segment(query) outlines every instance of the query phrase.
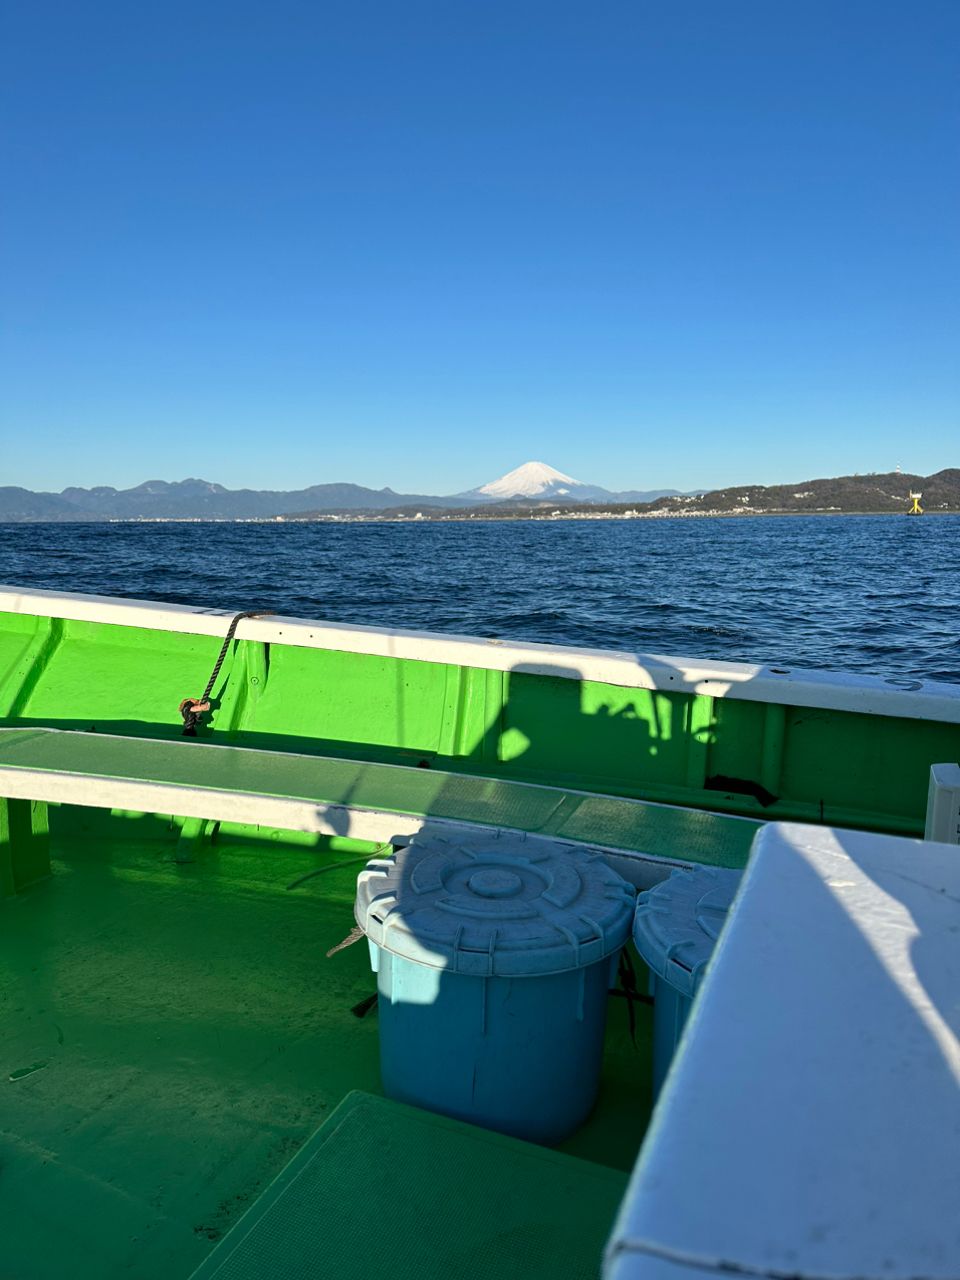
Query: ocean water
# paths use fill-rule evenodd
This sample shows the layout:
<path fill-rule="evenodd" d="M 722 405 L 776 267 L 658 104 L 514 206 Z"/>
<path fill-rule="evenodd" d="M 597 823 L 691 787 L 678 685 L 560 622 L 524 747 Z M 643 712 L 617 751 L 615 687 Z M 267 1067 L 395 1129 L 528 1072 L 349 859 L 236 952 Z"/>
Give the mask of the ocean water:
<path fill-rule="evenodd" d="M 356 524 L 72 524 L 0 525 L 0 584 L 141 598 L 232 610 L 263 609 L 310 618 L 655 653 L 692 658 L 715 658 L 863 672 L 884 676 L 960 682 L 960 518 L 929 516 L 914 520 L 900 516 L 804 517 L 677 520 Z"/>

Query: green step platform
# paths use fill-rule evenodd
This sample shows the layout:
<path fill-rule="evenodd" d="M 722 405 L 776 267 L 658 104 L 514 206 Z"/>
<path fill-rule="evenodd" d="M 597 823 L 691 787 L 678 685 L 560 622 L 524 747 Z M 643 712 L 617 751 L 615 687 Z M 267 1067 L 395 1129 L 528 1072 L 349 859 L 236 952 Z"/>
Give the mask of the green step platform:
<path fill-rule="evenodd" d="M 594 1280 L 599 1274 L 603 1247 L 626 1187 L 627 1174 L 355 1090 L 341 1103 L 199 1269 L 191 1280 L 322 1280 L 327 1277 L 343 1280 L 531 1280 L 562 1275 L 567 1280 Z"/>

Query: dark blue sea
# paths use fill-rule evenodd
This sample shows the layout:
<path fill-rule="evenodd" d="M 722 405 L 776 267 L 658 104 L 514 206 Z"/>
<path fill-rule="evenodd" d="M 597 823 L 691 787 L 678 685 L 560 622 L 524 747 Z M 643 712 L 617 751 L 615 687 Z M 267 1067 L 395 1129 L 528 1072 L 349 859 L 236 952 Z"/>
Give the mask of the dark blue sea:
<path fill-rule="evenodd" d="M 0 524 L 0 584 L 132 597 L 235 610 L 260 608 L 312 618 L 667 654 L 825 668 L 960 682 L 960 517 L 865 516 L 664 520 L 379 524 Z"/>

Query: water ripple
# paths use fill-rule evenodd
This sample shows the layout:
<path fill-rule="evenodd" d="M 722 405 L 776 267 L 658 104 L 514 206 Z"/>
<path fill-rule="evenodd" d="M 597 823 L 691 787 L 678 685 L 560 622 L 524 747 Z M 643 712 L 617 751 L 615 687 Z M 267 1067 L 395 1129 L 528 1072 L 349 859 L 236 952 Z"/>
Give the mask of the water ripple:
<path fill-rule="evenodd" d="M 679 655 L 861 671 L 882 676 L 960 681 L 960 518 L 926 517 L 920 522 L 893 516 L 672 521 L 380 525 L 172 524 L 0 525 L 0 581 L 21 587 L 88 592 L 239 610 L 261 606 L 283 613 L 360 624 L 424 629 Z"/>

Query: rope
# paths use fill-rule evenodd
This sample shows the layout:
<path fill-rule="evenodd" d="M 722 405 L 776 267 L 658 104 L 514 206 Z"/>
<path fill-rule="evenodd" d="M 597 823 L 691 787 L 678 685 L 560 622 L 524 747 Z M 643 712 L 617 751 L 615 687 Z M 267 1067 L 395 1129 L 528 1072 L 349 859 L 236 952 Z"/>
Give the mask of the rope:
<path fill-rule="evenodd" d="M 654 1005 L 654 998 L 638 991 L 636 977 L 636 971 L 628 951 L 625 946 L 621 951 L 618 963 L 618 974 L 621 984 L 620 988 L 610 990 L 609 995 L 627 999 L 628 1024 L 631 1040 L 636 1048 L 636 1021 L 634 1005 L 638 1003 L 648 1005 Z"/>
<path fill-rule="evenodd" d="M 272 611 L 242 611 L 232 618 L 217 659 L 201 698 L 186 698 L 180 704 L 179 710 L 184 722 L 182 736 L 197 736 L 196 729 L 200 721 L 201 714 L 211 710 L 210 697 L 230 645 L 234 637 L 238 624 L 245 619 L 265 616 Z"/>
<path fill-rule="evenodd" d="M 326 958 L 330 958 L 334 955 L 360 941 L 364 936 L 364 931 L 359 925 L 355 925 L 345 938 L 339 943 L 326 952 Z"/>

